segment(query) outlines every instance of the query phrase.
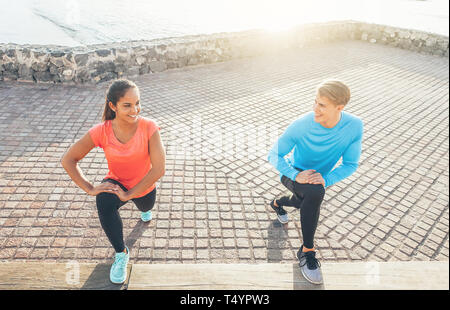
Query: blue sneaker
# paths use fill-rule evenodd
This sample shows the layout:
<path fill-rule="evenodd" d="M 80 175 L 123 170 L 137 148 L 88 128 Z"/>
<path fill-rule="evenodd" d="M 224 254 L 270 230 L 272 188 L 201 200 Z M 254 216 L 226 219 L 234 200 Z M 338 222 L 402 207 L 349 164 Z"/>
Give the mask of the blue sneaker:
<path fill-rule="evenodd" d="M 152 218 L 152 213 L 150 210 L 146 212 L 141 212 L 141 219 L 143 222 L 147 222 L 151 220 Z"/>
<path fill-rule="evenodd" d="M 127 266 L 129 259 L 129 251 L 128 247 L 126 247 L 127 251 L 127 253 L 122 252 L 120 253 L 116 253 L 115 256 L 115 260 L 111 267 L 110 272 L 110 279 L 112 283 L 116 284 L 120 284 L 124 283 L 127 277 Z"/>

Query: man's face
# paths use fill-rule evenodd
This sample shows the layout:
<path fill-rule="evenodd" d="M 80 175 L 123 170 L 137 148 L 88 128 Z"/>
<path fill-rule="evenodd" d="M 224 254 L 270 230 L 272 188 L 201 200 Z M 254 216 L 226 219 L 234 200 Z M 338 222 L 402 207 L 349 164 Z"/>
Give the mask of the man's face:
<path fill-rule="evenodd" d="M 321 96 L 317 93 L 313 109 L 314 113 L 314 121 L 323 124 L 334 121 L 338 118 L 340 113 L 343 109 L 345 105 L 337 105 L 327 97 Z"/>

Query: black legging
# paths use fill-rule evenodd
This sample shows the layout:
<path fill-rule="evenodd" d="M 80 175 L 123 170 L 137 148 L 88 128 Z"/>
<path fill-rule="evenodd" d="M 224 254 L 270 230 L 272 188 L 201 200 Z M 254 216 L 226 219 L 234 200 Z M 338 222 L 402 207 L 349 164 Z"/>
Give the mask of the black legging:
<path fill-rule="evenodd" d="M 293 181 L 285 176 L 282 176 L 281 183 L 293 193 L 289 196 L 285 196 L 275 201 L 280 206 L 293 206 L 300 210 L 300 217 L 303 239 L 303 243 L 306 248 L 314 248 L 314 237 L 317 226 L 320 213 L 320 207 L 325 194 L 325 188 L 320 184 L 302 184 Z M 296 168 L 297 170 L 302 171 L 301 169 Z"/>
<path fill-rule="evenodd" d="M 99 219 L 100 219 L 101 225 L 116 252 L 123 252 L 125 248 L 123 237 L 123 226 L 121 218 L 118 211 L 120 207 L 127 203 L 120 200 L 116 194 L 103 192 L 96 196 L 96 201 Z M 146 212 L 152 209 L 154 205 L 156 196 L 156 188 L 152 191 L 143 197 L 131 199 L 140 211 Z M 108 182 L 119 185 L 124 191 L 128 191 L 122 184 L 115 180 L 109 179 L 105 179 L 101 182 Z"/>

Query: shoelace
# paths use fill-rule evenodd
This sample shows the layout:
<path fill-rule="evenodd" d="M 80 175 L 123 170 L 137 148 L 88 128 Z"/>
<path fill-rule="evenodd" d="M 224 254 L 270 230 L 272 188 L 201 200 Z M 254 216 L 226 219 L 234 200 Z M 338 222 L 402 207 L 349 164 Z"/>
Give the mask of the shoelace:
<path fill-rule="evenodd" d="M 125 260 L 125 256 L 120 256 L 116 259 L 115 260 L 113 264 L 114 268 L 118 267 L 116 266 L 118 265 L 120 269 L 124 269 L 125 266 L 124 262 Z"/>
<path fill-rule="evenodd" d="M 304 254 L 305 258 L 305 263 L 304 263 L 300 266 L 303 267 L 306 262 L 306 266 L 307 264 L 308 269 L 312 270 L 316 269 L 321 266 L 319 261 L 315 256 L 316 253 L 313 251 L 309 251 Z"/>

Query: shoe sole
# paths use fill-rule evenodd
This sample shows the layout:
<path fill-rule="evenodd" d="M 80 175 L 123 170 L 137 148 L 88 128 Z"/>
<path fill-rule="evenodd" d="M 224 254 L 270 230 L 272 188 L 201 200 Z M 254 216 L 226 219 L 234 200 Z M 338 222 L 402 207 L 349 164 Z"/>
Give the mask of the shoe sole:
<path fill-rule="evenodd" d="M 323 283 L 323 281 L 317 282 L 310 279 L 309 279 L 303 271 L 304 270 L 300 267 L 301 272 L 304 278 L 309 282 L 316 285 L 319 285 Z"/>
<path fill-rule="evenodd" d="M 278 220 L 281 224 L 285 224 L 289 222 L 288 220 L 286 221 L 282 221 L 278 215 L 277 213 L 277 215 Z"/>
<path fill-rule="evenodd" d="M 126 277 L 125 280 L 121 281 L 117 281 L 117 282 L 112 280 L 111 278 L 110 281 L 114 284 L 122 284 L 126 281 Z"/>

